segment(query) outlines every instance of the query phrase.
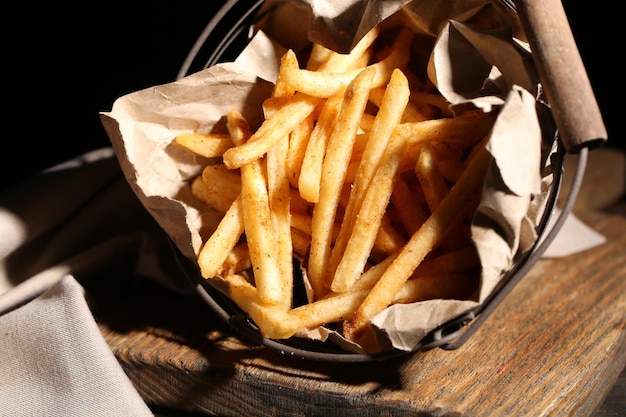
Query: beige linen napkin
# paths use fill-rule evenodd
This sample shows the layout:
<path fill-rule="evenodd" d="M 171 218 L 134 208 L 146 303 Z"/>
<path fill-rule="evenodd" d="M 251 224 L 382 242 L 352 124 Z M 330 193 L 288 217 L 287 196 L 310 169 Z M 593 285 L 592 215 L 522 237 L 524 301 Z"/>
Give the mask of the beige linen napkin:
<path fill-rule="evenodd" d="M 186 282 L 177 280 L 177 270 L 165 235 L 137 200 L 122 175 L 112 150 L 107 148 L 90 153 L 52 169 L 0 194 L 0 291 L 0 416 L 153 416 L 152 412 L 134 388 L 99 331 L 88 302 L 88 287 L 96 281 L 104 282 L 121 294 L 134 284 L 127 279 L 150 279 L 178 292 L 186 291 Z"/>
<path fill-rule="evenodd" d="M 72 416 L 106 417 L 117 416 L 152 416 L 153 414 L 134 388 L 102 337 L 86 303 L 81 287 L 73 277 L 67 275 L 62 277 L 38 298 L 0 317 L 0 373 L 2 377 L 0 384 L 0 416 L 57 416 L 61 417 Z"/>

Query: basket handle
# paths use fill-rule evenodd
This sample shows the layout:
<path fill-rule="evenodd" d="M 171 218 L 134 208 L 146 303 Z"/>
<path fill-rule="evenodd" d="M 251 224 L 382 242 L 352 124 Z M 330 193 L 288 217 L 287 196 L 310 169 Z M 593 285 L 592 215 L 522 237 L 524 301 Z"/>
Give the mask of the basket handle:
<path fill-rule="evenodd" d="M 530 46 L 542 85 L 551 108 L 561 138 L 568 153 L 579 153 L 582 147 L 594 148 L 604 144 L 607 139 L 607 132 L 581 57 L 578 50 L 564 9 L 560 0 L 516 0 L 515 4 Z"/>

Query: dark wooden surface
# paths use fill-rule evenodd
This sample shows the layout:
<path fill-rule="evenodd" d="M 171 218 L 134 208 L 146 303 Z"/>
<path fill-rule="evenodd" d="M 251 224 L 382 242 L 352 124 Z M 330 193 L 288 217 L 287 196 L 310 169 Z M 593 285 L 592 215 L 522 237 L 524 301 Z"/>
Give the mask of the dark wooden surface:
<path fill-rule="evenodd" d="M 98 316 L 100 329 L 115 355 L 147 403 L 154 408 L 223 416 L 236 415 L 259 416 L 281 415 L 358 416 L 403 415 L 516 416 L 542 415 L 615 416 L 624 411 L 624 378 L 617 380 L 626 362 L 626 212 L 624 204 L 614 204 L 610 208 L 578 207 L 579 217 L 607 238 L 607 244 L 565 258 L 540 261 L 466 343 L 454 352 L 436 349 L 380 363 L 360 364 L 334 364 L 291 358 L 269 349 L 251 345 L 240 339 L 197 298 L 177 295 L 146 283 L 132 296 L 105 306 Z M 584 190 L 592 186 L 595 180 L 592 174 Z"/>

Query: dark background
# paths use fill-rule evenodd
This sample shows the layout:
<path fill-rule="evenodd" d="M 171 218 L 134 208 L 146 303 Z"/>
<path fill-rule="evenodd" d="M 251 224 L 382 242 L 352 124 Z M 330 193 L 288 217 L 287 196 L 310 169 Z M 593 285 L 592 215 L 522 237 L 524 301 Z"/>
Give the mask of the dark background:
<path fill-rule="evenodd" d="M 191 1 L 181 0 L 174 2 L 156 0 L 149 2 L 86 2 L 67 5 L 51 2 L 35 7 L 26 2 L 5 15 L 5 95 L 5 139 L 1 154 L 0 188 L 12 185 L 39 171 L 93 149 L 110 145 L 100 122 L 98 112 L 110 110 L 114 100 L 121 95 L 153 85 L 172 81 L 189 50 L 208 22 L 224 1 L 220 0 Z M 623 93 L 624 72 L 620 70 L 623 36 L 617 29 L 617 3 L 599 8 L 588 7 L 588 2 L 565 0 L 564 4 L 609 132 L 609 145 L 626 149 L 626 140 L 618 119 L 624 107 L 613 99 Z M 8 25 L 13 18 L 16 24 Z"/>

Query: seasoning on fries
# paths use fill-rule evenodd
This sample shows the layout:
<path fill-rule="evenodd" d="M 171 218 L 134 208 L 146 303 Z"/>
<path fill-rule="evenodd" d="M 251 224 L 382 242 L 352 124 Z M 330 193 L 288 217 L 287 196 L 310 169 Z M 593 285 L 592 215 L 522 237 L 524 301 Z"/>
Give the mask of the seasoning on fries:
<path fill-rule="evenodd" d="M 495 119 L 495 114 L 474 112 L 452 117 L 444 98 L 417 76 L 411 60 L 414 34 L 403 28 L 386 43 L 377 26 L 348 54 L 338 54 L 314 43 L 302 63 L 291 49 L 284 55 L 274 91 L 264 104 L 265 120 L 256 131 L 250 132 L 246 119 L 234 110 L 227 114 L 229 135 L 186 133 L 176 138 L 176 143 L 199 155 L 214 159 L 191 184 L 192 195 L 225 215 L 213 234 L 205 237 L 197 259 L 203 278 L 227 281 L 229 297 L 250 316 L 265 337 L 282 339 L 294 336 L 297 332 L 326 325 L 342 334 L 346 339 L 358 342 L 374 316 L 392 304 L 440 298 L 467 298 L 476 288 L 479 263 L 469 235 L 471 218 L 490 157 L 483 144 Z M 294 274 L 293 257 L 302 261 L 309 299 L 296 305 L 293 298 Z"/>

